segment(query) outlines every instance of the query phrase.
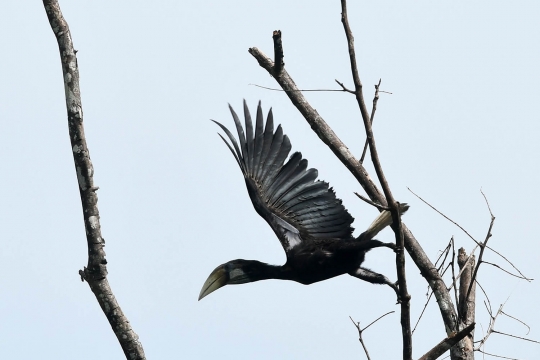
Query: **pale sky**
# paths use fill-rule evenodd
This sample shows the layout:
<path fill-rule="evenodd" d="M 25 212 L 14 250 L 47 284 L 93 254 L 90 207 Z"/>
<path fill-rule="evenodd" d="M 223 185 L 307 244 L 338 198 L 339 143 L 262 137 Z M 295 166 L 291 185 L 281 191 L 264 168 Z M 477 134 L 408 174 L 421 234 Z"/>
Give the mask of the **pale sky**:
<path fill-rule="evenodd" d="M 339 1 L 197 1 L 60 1 L 71 31 L 78 57 L 86 135 L 94 168 L 111 286 L 150 359 L 364 359 L 350 316 L 364 325 L 388 311 L 396 310 L 363 335 L 373 359 L 399 359 L 401 352 L 399 312 L 392 289 L 367 283 L 346 275 L 309 286 L 274 280 L 223 288 L 197 302 L 202 283 L 216 266 L 239 257 L 283 265 L 286 258 L 277 238 L 252 207 L 239 168 L 218 135 L 214 119 L 232 128 L 227 102 L 240 111 L 244 97 L 254 112 L 258 99 L 266 112 L 272 106 L 276 123 L 281 123 L 293 146 L 331 184 L 355 219 L 356 235 L 366 228 L 378 212 L 352 194 L 363 191 L 353 177 L 313 132 L 285 94 L 249 85 L 278 86 L 247 51 L 253 45 L 273 57 L 272 30 L 282 30 L 286 68 L 301 89 L 338 89 L 335 78 L 352 87 Z M 404 220 L 433 261 L 454 235 L 458 246 L 471 250 L 475 244 L 461 231 L 407 191 L 408 186 L 483 241 L 491 218 L 479 189 L 487 195 L 496 219 L 490 246 L 507 256 L 527 277 L 540 278 L 537 230 L 540 200 L 538 154 L 540 79 L 540 4 L 536 1 L 433 2 L 429 1 L 349 1 L 349 16 L 367 102 L 371 104 L 374 84 L 382 77 L 382 93 L 373 125 L 381 160 L 396 199 L 412 205 Z M 57 45 L 40 1 L 17 1 L 4 4 L 0 24 L 0 224 L 2 231 L 0 258 L 0 359 L 122 359 L 123 353 L 93 294 L 77 273 L 87 263 L 87 249 L 78 190 L 68 135 L 62 75 Z M 540 340 L 540 317 L 537 307 L 540 290 L 537 279 L 528 284 L 487 265 L 480 268 L 479 282 L 488 293 L 494 311 L 507 300 L 504 311 L 530 325 L 531 330 L 508 318 L 498 318 L 496 330 Z M 321 92 L 304 94 L 355 155 L 360 156 L 365 136 L 354 96 L 345 93 Z M 438 309 L 432 301 L 412 340 L 416 359 L 446 336 Z M 487 352 L 522 359 L 538 359 L 540 346 L 493 334 L 486 347 Z M 408 256 L 407 268 L 413 325 L 424 307 L 427 284 Z M 364 265 L 395 280 L 394 255 L 386 249 L 374 249 Z M 482 295 L 478 295 L 476 341 L 489 326 Z M 511 271 L 511 266 L 488 250 L 484 258 Z M 392 242 L 394 234 L 387 229 L 377 238 Z"/>

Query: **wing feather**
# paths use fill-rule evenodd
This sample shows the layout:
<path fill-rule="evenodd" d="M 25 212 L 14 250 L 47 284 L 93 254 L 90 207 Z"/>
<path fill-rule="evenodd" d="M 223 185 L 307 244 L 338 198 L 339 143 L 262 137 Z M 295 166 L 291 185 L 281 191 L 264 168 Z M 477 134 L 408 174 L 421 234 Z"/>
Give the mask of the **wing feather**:
<path fill-rule="evenodd" d="M 253 127 L 252 119 L 245 101 L 244 103 L 245 132 L 235 111 L 229 104 L 238 135 L 238 142 L 226 127 L 216 121 L 230 140 L 230 144 L 221 136 L 234 156 L 244 176 L 250 197 L 256 210 L 270 225 L 280 240 L 287 254 L 294 247 L 306 242 L 321 241 L 327 239 L 351 239 L 353 230 L 351 225 L 354 220 L 336 196 L 329 184 L 323 181 L 316 181 L 319 172 L 314 168 L 308 169 L 308 161 L 302 158 L 301 152 L 296 152 L 284 163 L 291 150 L 291 144 L 288 136 L 284 134 L 280 124 L 274 133 L 273 113 L 270 108 L 265 125 L 260 101 L 258 106 L 255 127 Z"/>
<path fill-rule="evenodd" d="M 257 111 L 255 132 L 254 141 L 254 147 L 253 170 L 252 174 L 255 178 L 258 174 L 260 167 L 260 161 L 263 150 L 264 140 L 264 126 L 263 115 L 262 111 L 259 100 L 259 105 Z"/>
<path fill-rule="evenodd" d="M 253 128 L 251 117 L 245 99 L 243 102 L 246 133 L 246 142 L 247 154 L 248 170 L 250 168 L 249 175 L 253 175 L 254 151 Z"/>

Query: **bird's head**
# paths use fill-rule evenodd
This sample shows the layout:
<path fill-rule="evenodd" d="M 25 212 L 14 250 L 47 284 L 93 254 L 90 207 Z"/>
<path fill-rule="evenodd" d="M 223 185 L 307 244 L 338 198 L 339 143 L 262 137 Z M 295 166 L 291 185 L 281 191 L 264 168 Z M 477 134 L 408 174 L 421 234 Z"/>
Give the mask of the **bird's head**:
<path fill-rule="evenodd" d="M 203 285 L 199 296 L 199 300 L 225 285 L 240 284 L 261 280 L 267 277 L 263 277 L 264 271 L 269 265 L 262 263 L 258 261 L 237 259 L 237 260 L 230 261 L 217 267 L 209 276 Z"/>

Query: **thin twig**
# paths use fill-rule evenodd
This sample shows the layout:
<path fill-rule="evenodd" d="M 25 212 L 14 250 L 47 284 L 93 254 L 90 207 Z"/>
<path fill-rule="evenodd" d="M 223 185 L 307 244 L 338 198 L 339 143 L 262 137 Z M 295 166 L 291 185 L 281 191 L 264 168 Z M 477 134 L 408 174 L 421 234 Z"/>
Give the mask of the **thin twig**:
<path fill-rule="evenodd" d="M 472 276 L 471 280 L 471 284 L 469 288 L 466 296 L 465 301 L 468 301 L 471 293 L 471 289 L 473 288 L 474 281 L 476 280 L 477 274 L 479 270 L 480 265 L 482 264 L 483 256 L 487 243 L 492 236 L 491 231 L 494 225 L 495 217 L 492 212 L 485 194 L 481 191 L 482 195 L 483 195 L 489 210 L 491 218 L 490 224 L 484 241 L 480 246 L 480 251 L 477 263 Z"/>
<path fill-rule="evenodd" d="M 362 200 L 371 205 L 382 211 L 383 210 L 389 211 L 391 209 L 387 208 L 389 207 L 383 206 L 372 201 L 356 192 L 354 194 Z"/>
<path fill-rule="evenodd" d="M 507 357 L 493 354 L 491 353 L 486 352 L 482 350 L 478 349 L 479 350 L 474 350 L 489 356 L 505 359 L 512 360 L 519 360 L 521 359 Z"/>
<path fill-rule="evenodd" d="M 247 85 L 254 86 L 268 90 L 284 92 L 287 91 L 307 92 L 343 92 L 347 90 L 333 89 L 305 89 L 287 90 L 272 88 L 259 85 L 251 83 Z"/>
<path fill-rule="evenodd" d="M 530 331 L 530 327 L 524 322 L 508 314 L 501 310 L 501 313 L 506 316 L 511 318 L 525 326 L 528 329 L 526 335 L 528 335 Z"/>
<path fill-rule="evenodd" d="M 530 281 L 535 280 L 525 276 L 514 264 L 504 256 L 497 251 L 490 247 L 486 245 L 486 248 L 492 251 L 502 258 L 516 270 L 523 278 L 528 280 Z"/>
<path fill-rule="evenodd" d="M 520 339 L 522 340 L 531 342 L 540 344 L 540 341 L 538 341 L 517 336 L 501 332 L 500 332 L 496 330 L 492 330 L 493 333 L 504 335 L 506 336 L 515 338 Z"/>
<path fill-rule="evenodd" d="M 360 328 L 360 322 L 356 322 L 351 318 L 353 317 L 349 316 L 350 319 L 356 328 L 357 328 L 359 337 L 359 341 L 361 344 L 368 359 L 369 360 L 371 359 L 368 352 L 367 348 L 363 340 L 362 336 L 363 332 L 369 328 L 372 325 L 382 318 L 390 314 L 395 312 L 393 310 L 382 315 L 378 318 L 373 321 L 363 329 Z"/>
<path fill-rule="evenodd" d="M 355 92 L 349 89 L 341 82 L 336 79 L 334 80 L 342 87 L 343 91 L 348 92 L 352 94 L 355 94 Z"/>
<path fill-rule="evenodd" d="M 379 81 L 377 85 L 375 85 L 375 93 L 373 101 L 373 105 L 370 120 L 371 125 L 373 125 L 374 117 L 376 111 L 378 99 L 379 99 L 379 90 L 381 82 L 380 78 Z M 369 143 L 367 138 L 366 138 L 363 151 L 359 161 L 361 162 L 359 163 L 363 163 L 368 147 Z"/>
<path fill-rule="evenodd" d="M 518 278 L 523 279 L 530 282 L 531 281 L 535 280 L 534 279 L 528 278 L 523 277 L 512 273 L 506 270 L 500 266 L 498 265 L 484 260 L 483 263 L 496 267 L 510 275 Z"/>
<path fill-rule="evenodd" d="M 493 332 L 496 320 L 501 313 L 501 312 L 508 299 L 505 302 L 505 303 L 501 304 L 495 316 L 494 316 L 490 312 L 490 319 L 488 329 L 485 336 L 479 341 L 479 345 L 475 348 L 475 351 L 480 349 L 486 342 L 490 336 Z"/>
<path fill-rule="evenodd" d="M 480 243 L 471 235 L 460 225 L 458 223 L 451 219 L 421 197 L 418 195 L 408 187 L 407 188 L 408 190 L 419 199 L 449 221 L 451 222 L 459 228 L 470 238 L 478 245 L 480 245 Z"/>
<path fill-rule="evenodd" d="M 483 293 L 487 301 L 487 305 L 485 301 L 484 300 L 484 304 L 490 316 L 492 316 L 492 309 L 490 301 L 488 296 L 485 290 L 477 279 L 476 283 L 479 287 Z"/>
<path fill-rule="evenodd" d="M 421 319 L 422 318 L 425 311 L 426 310 L 430 300 L 433 294 L 433 291 L 430 291 L 428 297 L 428 298 L 418 319 L 412 331 L 413 335 L 417 327 L 418 326 Z"/>
<path fill-rule="evenodd" d="M 441 278 L 445 274 L 449 267 L 452 263 L 448 264 L 446 268 L 442 272 L 440 271 L 444 265 L 449 249 L 450 245 L 450 242 L 447 246 L 441 253 L 437 259 L 435 263 L 435 267 L 436 266 L 440 259 L 444 256 L 443 260 L 441 264 L 437 270 L 440 274 Z M 434 293 L 428 286 L 428 292 L 426 293 L 427 299 L 425 303 L 421 313 L 418 318 L 412 331 L 413 335 L 420 322 Z"/>
<path fill-rule="evenodd" d="M 361 330 L 364 331 L 370 327 L 372 325 L 384 317 L 390 314 L 396 312 L 394 311 L 390 311 L 382 315 L 373 321 L 363 329 Z"/>

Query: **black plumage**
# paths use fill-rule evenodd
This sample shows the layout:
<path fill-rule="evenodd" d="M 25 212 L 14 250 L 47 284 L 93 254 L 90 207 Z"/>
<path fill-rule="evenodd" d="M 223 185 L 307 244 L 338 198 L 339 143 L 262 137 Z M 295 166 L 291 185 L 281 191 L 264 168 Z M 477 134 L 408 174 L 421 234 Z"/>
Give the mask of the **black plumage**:
<path fill-rule="evenodd" d="M 216 122 L 226 134 L 230 142 L 220 135 L 236 160 L 244 176 L 248 192 L 257 213 L 266 220 L 280 241 L 286 253 L 287 260 L 284 266 L 271 265 L 251 260 L 233 260 L 217 267 L 206 281 L 200 293 L 199 300 L 210 293 L 227 284 L 238 284 L 273 278 L 296 281 L 303 284 L 309 284 L 347 273 L 358 278 L 374 283 L 389 285 L 397 291 L 397 286 L 384 276 L 360 266 L 364 259 L 366 252 L 375 247 L 384 246 L 394 248 L 394 244 L 384 243 L 372 239 L 376 234 L 392 222 L 389 212 L 382 212 L 366 231 L 357 238 L 352 237 L 353 229 L 351 225 L 354 220 L 326 182 L 317 180 L 318 171 L 312 168 L 308 169 L 308 163 L 299 152 L 295 152 L 285 164 L 285 160 L 292 148 L 288 136 L 284 134 L 280 124 L 274 132 L 274 126 L 272 109 L 268 114 L 265 127 L 260 102 L 257 111 L 256 122 L 254 128 L 248 108 L 244 100 L 245 131 L 235 111 L 230 107 L 238 135 L 238 142 L 229 130 L 221 124 Z M 405 204 L 403 211 L 407 209 Z"/>

